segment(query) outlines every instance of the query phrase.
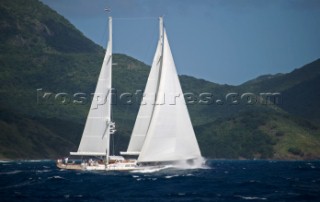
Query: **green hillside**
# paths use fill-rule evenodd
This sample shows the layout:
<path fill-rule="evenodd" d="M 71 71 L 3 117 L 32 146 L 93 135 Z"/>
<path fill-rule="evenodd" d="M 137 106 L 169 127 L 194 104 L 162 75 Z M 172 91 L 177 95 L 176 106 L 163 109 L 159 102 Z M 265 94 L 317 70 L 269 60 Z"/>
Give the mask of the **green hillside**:
<path fill-rule="evenodd" d="M 320 59 L 317 60 L 312 62 L 308 64 L 289 73 L 285 74 L 268 75 L 262 76 L 244 83 L 244 84 L 240 85 L 240 86 L 253 92 L 270 90 L 268 91 L 280 91 L 282 92 L 295 86 L 303 82 L 314 79 L 315 78 L 320 76 Z"/>
<path fill-rule="evenodd" d="M 36 0 L 12 0 L 0 2 L 0 144 L 0 159 L 56 158 L 67 155 L 69 151 L 75 151 L 79 143 L 90 103 L 91 95 L 94 90 L 105 51 L 86 37 L 65 19 L 47 6 Z M 320 110 L 317 101 L 320 97 L 318 89 L 319 82 L 320 59 L 290 73 L 264 76 L 245 83 L 239 86 L 221 85 L 188 76 L 180 76 L 180 80 L 188 102 L 188 107 L 203 155 L 210 158 L 245 158 L 302 159 L 311 158 L 315 159 L 320 157 L 320 130 L 318 126 Z M 119 95 L 124 92 L 134 93 L 138 90 L 143 90 L 150 70 L 149 66 L 131 57 L 121 54 L 113 54 L 113 85 L 117 91 L 116 102 L 113 113 L 117 126 L 117 134 L 114 139 L 117 151 L 126 149 L 138 109 L 139 103 L 128 104 L 119 100 Z M 282 104 L 266 97 L 259 93 L 279 93 Z M 74 104 L 73 101 L 78 99 L 76 92 L 86 96 L 86 104 Z"/>
<path fill-rule="evenodd" d="M 217 106 L 209 112 L 206 112 L 218 117 L 215 121 L 195 127 L 198 135 L 198 139 L 206 156 L 211 156 L 217 158 L 250 158 L 299 159 L 310 159 L 319 158 L 320 134 L 319 128 L 320 118 L 320 108 L 318 101 L 320 98 L 319 88 L 320 84 L 320 58 L 306 65 L 287 74 L 265 75 L 249 81 L 241 85 L 232 88 L 223 86 L 217 86 L 226 94 L 229 92 L 238 92 L 240 97 L 244 93 L 249 92 L 256 96 L 258 101 L 253 105 L 242 103 L 235 105 L 225 105 Z M 266 103 L 260 95 L 260 93 L 279 93 L 278 101 L 275 105 Z"/>
<path fill-rule="evenodd" d="M 195 127 L 200 145 L 202 145 L 203 154 L 206 156 L 212 156 L 216 158 L 249 159 L 264 159 L 268 158 L 275 159 L 314 159 L 319 157 L 320 148 L 319 133 L 319 127 L 316 126 L 305 120 L 291 116 L 285 113 L 266 110 L 259 111 L 249 110 L 227 118 L 217 120 L 211 123 Z"/>
<path fill-rule="evenodd" d="M 247 82 L 239 86 L 239 87 L 249 91 L 257 93 L 260 92 L 281 92 L 282 98 L 282 104 L 279 106 L 288 112 L 316 122 L 320 124 L 320 107 L 318 101 L 320 98 L 319 88 L 320 80 L 320 59 L 319 59 L 306 65 L 287 74 L 281 74 L 262 76 L 255 79 Z"/>

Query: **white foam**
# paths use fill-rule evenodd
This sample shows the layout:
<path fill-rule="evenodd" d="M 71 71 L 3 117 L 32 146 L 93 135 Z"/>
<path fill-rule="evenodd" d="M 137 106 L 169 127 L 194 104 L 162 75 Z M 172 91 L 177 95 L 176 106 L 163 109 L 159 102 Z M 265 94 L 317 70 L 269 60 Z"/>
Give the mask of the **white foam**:
<path fill-rule="evenodd" d="M 32 162 L 30 163 L 36 162 L 34 163 L 41 162 L 49 162 L 53 160 L 45 159 L 32 159 L 30 160 L 22 160 L 18 162 Z"/>
<path fill-rule="evenodd" d="M 48 177 L 48 179 L 66 179 L 60 176 L 51 176 L 53 177 Z"/>
<path fill-rule="evenodd" d="M 36 170 L 37 173 L 44 173 L 51 172 L 53 170 L 45 169 L 43 170 Z"/>
<path fill-rule="evenodd" d="M 23 172 L 20 170 L 13 170 L 15 171 L 1 172 L 0 171 L 0 175 L 11 175 Z"/>
<path fill-rule="evenodd" d="M 168 179 L 175 177 L 178 177 L 180 175 L 170 175 L 172 176 L 169 175 L 164 177 Z"/>
<path fill-rule="evenodd" d="M 130 171 L 133 173 L 152 173 L 157 172 L 161 170 L 167 169 L 172 167 L 172 165 L 165 165 L 167 166 L 157 167 L 141 167 L 141 169 L 137 170 Z"/>
<path fill-rule="evenodd" d="M 195 159 L 194 159 L 191 161 L 182 161 L 176 162 L 173 166 L 174 168 L 183 169 L 210 169 L 210 167 L 206 165 L 206 159 L 202 157 L 199 158 Z"/>
<path fill-rule="evenodd" d="M 236 197 L 239 197 L 246 200 L 267 200 L 267 198 L 261 197 L 250 196 L 246 196 L 236 195 Z"/>
<path fill-rule="evenodd" d="M 12 160 L 0 160 L 0 163 L 7 163 L 14 162 Z"/>

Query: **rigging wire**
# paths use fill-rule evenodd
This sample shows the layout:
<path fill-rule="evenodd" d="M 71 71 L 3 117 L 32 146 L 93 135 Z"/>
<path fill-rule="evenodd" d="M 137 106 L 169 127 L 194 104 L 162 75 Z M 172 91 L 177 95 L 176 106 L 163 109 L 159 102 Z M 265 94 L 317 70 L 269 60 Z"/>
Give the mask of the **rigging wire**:
<path fill-rule="evenodd" d="M 153 17 L 149 16 L 151 17 L 113 17 L 113 19 L 118 20 L 143 20 L 150 19 L 148 20 L 152 19 L 155 20 L 153 19 L 158 19 L 158 17 Z"/>
<path fill-rule="evenodd" d="M 112 143 L 112 155 L 115 155 L 116 151 L 117 150 L 115 148 L 119 145 L 117 135 L 124 136 L 125 133 L 126 135 L 126 127 L 121 127 L 122 126 L 127 123 L 127 120 L 123 118 L 119 118 L 121 119 L 117 121 L 119 124 L 117 124 L 117 128 L 119 129 L 119 127 L 125 130 L 118 130 L 117 129 L 118 134 L 112 134 L 111 136 L 112 140 L 111 145 Z M 157 33 L 156 29 L 151 29 L 151 33 L 152 39 L 151 37 L 152 42 L 147 43 L 148 46 L 143 49 L 148 49 L 143 51 L 144 53 L 144 58 L 149 55 L 153 55 L 154 51 L 150 51 L 154 45 L 154 41 L 158 42 L 157 41 Z M 113 21 L 123 21 L 142 20 L 157 20 L 160 18 L 156 17 L 112 17 Z M 124 117 L 127 117 L 129 113 L 130 109 L 128 108 L 133 105 L 129 105 L 125 106 L 123 104 L 123 107 L 125 107 L 123 111 L 121 110 L 123 112 Z M 108 28 L 107 27 L 107 22 L 105 25 L 104 34 L 103 34 L 105 37 Z M 114 118 L 113 113 L 111 113 L 111 120 L 116 121 L 116 120 L 112 119 Z M 150 62 L 150 63 L 151 65 L 153 57 Z M 114 72 L 114 67 L 112 67 L 112 68 Z M 139 105 L 141 104 L 139 103 L 135 103 Z M 116 109 L 118 112 L 119 110 L 120 109 Z M 146 88 L 143 84 L 144 87 L 141 88 Z M 130 132 L 132 132 L 133 128 L 132 129 Z M 140 87 L 140 83 L 138 83 L 139 85 Z"/>

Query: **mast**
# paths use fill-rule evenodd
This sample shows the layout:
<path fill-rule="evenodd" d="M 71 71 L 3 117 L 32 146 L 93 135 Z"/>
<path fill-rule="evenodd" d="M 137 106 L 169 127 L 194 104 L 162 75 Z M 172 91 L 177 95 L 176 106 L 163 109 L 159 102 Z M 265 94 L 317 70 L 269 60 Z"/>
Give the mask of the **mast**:
<path fill-rule="evenodd" d="M 111 51 L 112 54 L 112 18 L 113 17 L 109 16 L 109 37 L 108 44 Z"/>
<path fill-rule="evenodd" d="M 161 52 L 158 63 L 159 63 L 159 67 L 158 80 L 155 96 L 155 101 L 157 101 L 158 93 L 157 93 L 159 89 L 161 79 L 163 62 L 164 43 L 164 30 L 163 17 L 159 17 L 159 38 L 161 50 Z M 154 111 L 154 109 L 153 108 L 152 115 Z M 157 104 L 157 102 L 153 103 L 156 104 Z M 148 131 L 150 126 L 149 124 Z"/>
<path fill-rule="evenodd" d="M 131 136 L 127 151 L 125 152 L 120 152 L 120 154 L 125 155 L 139 155 L 144 143 L 146 136 L 148 132 L 151 121 L 153 115 L 154 109 L 156 102 L 157 92 L 159 87 L 161 74 L 163 49 L 163 36 L 164 32 L 163 23 L 163 19 L 161 16 L 159 19 L 159 37 L 157 46 L 155 54 L 153 60 L 147 83 L 144 92 L 144 96 L 141 103 L 139 110 Z"/>
<path fill-rule="evenodd" d="M 112 19 L 113 18 L 109 17 L 109 37 L 103 62 L 98 79 L 95 91 L 86 122 L 78 150 L 77 152 L 70 152 L 71 155 L 88 156 L 101 156 L 106 157 L 106 162 L 108 162 L 109 155 L 110 151 L 110 134 L 115 132 L 114 124 L 111 120 L 111 116 L 112 76 Z"/>
<path fill-rule="evenodd" d="M 159 34 L 162 45 L 163 46 L 163 38 L 164 30 L 163 27 L 164 29 L 163 21 L 163 17 L 159 17 Z M 163 48 L 162 49 L 162 54 L 163 52 Z"/>
<path fill-rule="evenodd" d="M 150 129 L 150 126 L 154 116 L 153 117 L 155 110 L 155 106 L 160 103 L 157 102 L 159 96 L 158 91 L 159 93 L 160 84 L 162 75 L 163 63 L 164 44 L 164 32 L 163 17 L 159 17 L 159 38 L 160 50 L 160 54 L 158 64 L 159 64 L 158 68 L 157 84 L 155 90 L 155 99 L 154 101 L 152 110 L 151 115 L 150 122 L 149 122 L 145 136 L 147 136 L 148 133 Z M 141 152 L 143 145 L 142 146 L 139 152 Z"/>
<path fill-rule="evenodd" d="M 196 138 L 188 111 L 179 79 L 167 36 L 166 31 L 162 24 L 162 18 L 160 18 L 160 31 L 162 43 L 162 50 L 160 60 L 159 77 L 156 92 L 156 101 L 152 113 L 146 136 L 137 161 L 141 163 L 148 162 L 158 162 L 177 161 L 193 159 L 201 157 L 201 153 Z"/>
<path fill-rule="evenodd" d="M 109 102 L 106 102 L 110 105 L 108 106 L 109 108 L 108 113 L 106 118 L 108 122 L 107 125 L 107 130 L 109 130 L 105 132 L 109 134 L 109 139 L 106 151 L 106 166 L 109 162 L 110 150 L 110 142 L 111 134 L 115 133 L 114 132 L 114 125 L 115 127 L 114 121 L 113 123 L 111 119 L 112 111 L 111 105 L 112 97 L 112 18 L 113 17 L 109 16 L 109 38 L 107 46 L 107 52 L 109 52 L 110 56 L 109 62 L 110 66 L 108 74 L 109 74 L 109 78 L 110 78 L 108 82 L 109 82 L 110 89 L 109 89 L 107 98 Z"/>

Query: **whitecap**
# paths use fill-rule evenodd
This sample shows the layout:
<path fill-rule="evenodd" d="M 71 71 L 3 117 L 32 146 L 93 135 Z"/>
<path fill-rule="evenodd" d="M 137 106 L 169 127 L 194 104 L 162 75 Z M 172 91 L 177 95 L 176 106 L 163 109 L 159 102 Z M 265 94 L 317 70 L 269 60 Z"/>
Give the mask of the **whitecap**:
<path fill-rule="evenodd" d="M 245 196 L 237 195 L 235 196 L 246 200 L 267 200 L 267 198 L 263 197 L 249 196 Z"/>
<path fill-rule="evenodd" d="M 164 177 L 168 179 L 175 177 L 178 177 L 180 175 L 170 175 L 172 176 L 169 175 Z"/>
<path fill-rule="evenodd" d="M 47 169 L 43 170 L 36 170 L 37 173 L 44 173 L 51 172 L 51 170 Z"/>
<path fill-rule="evenodd" d="M 0 160 L 0 163 L 7 163 L 14 162 L 12 160 Z"/>
<path fill-rule="evenodd" d="M 172 165 L 174 168 L 183 169 L 210 169 L 212 168 L 207 165 L 206 164 L 207 160 L 205 158 L 201 157 L 200 158 L 194 159 L 191 162 L 183 160 L 181 161 L 176 162 Z"/>
<path fill-rule="evenodd" d="M 15 171 L 1 172 L 0 171 L 0 175 L 11 175 L 23 172 L 20 170 L 13 170 Z"/>
<path fill-rule="evenodd" d="M 48 162 L 53 160 L 45 159 L 33 159 L 31 160 L 21 160 L 21 162 L 29 162 L 33 163 L 36 162 L 34 163 L 41 162 Z"/>
<path fill-rule="evenodd" d="M 51 176 L 53 177 L 48 177 L 48 179 L 66 179 L 60 176 Z"/>

